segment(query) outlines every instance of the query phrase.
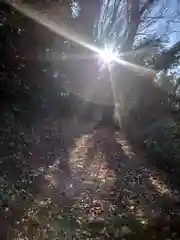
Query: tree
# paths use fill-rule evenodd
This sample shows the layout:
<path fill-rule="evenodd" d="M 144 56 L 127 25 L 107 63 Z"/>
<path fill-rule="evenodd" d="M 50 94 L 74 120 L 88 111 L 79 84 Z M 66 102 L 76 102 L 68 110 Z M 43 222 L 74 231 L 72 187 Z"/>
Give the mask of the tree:
<path fill-rule="evenodd" d="M 172 23 L 177 23 L 180 17 L 175 7 L 171 16 L 167 11 L 168 1 L 162 1 L 148 0 L 144 1 L 138 0 L 104 0 L 101 10 L 100 22 L 97 25 L 97 41 L 101 44 L 111 43 L 116 51 L 117 50 L 121 53 L 121 57 L 128 61 L 148 67 L 153 67 L 153 56 L 160 54 L 164 51 L 168 37 L 171 32 L 169 28 Z M 158 119 L 162 119 L 169 114 L 169 107 L 167 93 L 156 86 L 153 82 L 155 75 L 151 74 L 151 71 L 142 73 L 142 69 L 138 71 L 138 66 L 135 74 L 131 68 L 127 69 L 124 65 L 117 65 L 113 71 L 114 90 L 118 108 L 119 117 L 121 125 L 126 125 L 126 129 L 130 130 L 131 134 L 133 130 L 137 130 L 136 133 L 140 130 L 144 131 L 147 125 Z M 176 2 L 176 7 L 180 3 Z M 160 24 L 161 28 L 157 25 Z"/>
<path fill-rule="evenodd" d="M 155 69 L 160 70 L 164 70 L 166 73 L 170 68 L 175 67 L 177 67 L 179 63 L 180 57 L 180 41 L 178 41 L 178 42 L 169 48 L 162 51 L 154 56 L 153 59 L 152 63 Z"/>
<path fill-rule="evenodd" d="M 142 47 L 146 47 L 144 43 L 151 42 L 155 40 L 160 39 L 165 43 L 173 32 L 180 32 L 180 28 L 176 26 L 180 21 L 180 15 L 178 11 L 179 1 L 175 0 L 172 8 L 170 2 L 166 0 L 162 1 L 152 0 L 103 0 L 99 21 L 96 26 L 97 28 L 96 35 L 98 41 L 102 44 L 109 42 L 116 48 L 117 48 L 122 52 L 131 52 Z M 168 12 L 167 8 L 171 8 Z M 173 30 L 173 26 L 177 28 Z"/>
<path fill-rule="evenodd" d="M 173 75 L 167 75 L 166 72 L 163 71 L 163 73 L 162 71 L 158 79 L 158 83 L 161 88 L 165 91 L 169 93 L 174 93 L 175 79 L 174 80 Z"/>

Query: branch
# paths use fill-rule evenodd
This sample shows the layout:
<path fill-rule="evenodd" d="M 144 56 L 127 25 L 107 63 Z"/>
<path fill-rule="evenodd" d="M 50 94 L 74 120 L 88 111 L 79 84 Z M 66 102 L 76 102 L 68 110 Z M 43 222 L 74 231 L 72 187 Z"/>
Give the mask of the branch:
<path fill-rule="evenodd" d="M 145 10 L 149 8 L 149 6 L 153 4 L 155 0 L 148 0 L 143 6 L 140 11 L 140 15 L 144 15 L 142 14 L 146 11 Z"/>
<path fill-rule="evenodd" d="M 150 19 L 153 20 L 157 21 L 156 20 L 166 19 L 166 16 L 162 16 L 154 17 L 147 16 L 149 17 L 141 17 L 141 19 L 142 21 Z M 166 22 L 171 23 L 180 23 L 180 20 L 172 19 L 168 19 L 170 20 L 166 20 Z"/>

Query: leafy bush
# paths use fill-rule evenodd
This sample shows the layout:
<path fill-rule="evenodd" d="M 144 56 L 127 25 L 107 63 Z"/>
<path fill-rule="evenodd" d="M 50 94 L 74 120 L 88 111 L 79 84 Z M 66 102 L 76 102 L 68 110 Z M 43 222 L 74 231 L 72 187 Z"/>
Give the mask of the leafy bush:
<path fill-rule="evenodd" d="M 145 141 L 146 145 L 147 148 L 153 157 L 158 160 L 157 164 L 161 167 L 162 167 L 169 170 L 176 170 L 180 171 L 180 121 L 175 121 L 172 119 L 167 119 L 165 120 L 156 122 L 148 129 L 147 134 L 147 140 Z"/>

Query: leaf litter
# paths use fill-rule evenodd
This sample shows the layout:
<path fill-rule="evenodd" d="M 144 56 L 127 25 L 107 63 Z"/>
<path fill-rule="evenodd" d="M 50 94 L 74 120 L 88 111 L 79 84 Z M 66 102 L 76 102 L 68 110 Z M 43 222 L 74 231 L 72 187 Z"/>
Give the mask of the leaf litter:
<path fill-rule="evenodd" d="M 6 128 L 2 126 L 1 143 L 1 170 L 2 175 L 0 183 L 1 191 L 1 223 L 5 225 L 7 230 L 9 239 L 42 239 L 139 239 L 145 237 L 151 239 L 178 239 L 180 232 L 178 227 L 179 217 L 179 195 L 177 190 L 174 191 L 161 180 L 161 175 L 154 169 L 149 167 L 145 158 L 137 151 L 132 151 L 132 146 L 124 147 L 129 144 L 123 135 L 116 132 L 110 127 L 100 126 L 96 129 L 92 123 L 66 121 L 58 120 L 51 117 L 36 125 L 30 130 L 16 125 Z M 5 223 L 3 219 L 8 219 Z"/>

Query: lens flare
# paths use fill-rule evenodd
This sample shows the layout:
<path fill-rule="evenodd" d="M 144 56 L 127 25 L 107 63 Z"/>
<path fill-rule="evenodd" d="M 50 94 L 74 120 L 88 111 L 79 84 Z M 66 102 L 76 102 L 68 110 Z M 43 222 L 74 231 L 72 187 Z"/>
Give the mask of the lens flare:
<path fill-rule="evenodd" d="M 81 34 L 81 35 L 77 33 L 71 28 L 65 24 L 61 23 L 58 24 L 52 20 L 51 20 L 45 15 L 44 15 L 28 5 L 21 2 L 22 1 L 8 0 L 4 0 L 6 4 L 10 5 L 12 7 L 23 14 L 45 27 L 51 31 L 84 47 L 90 50 L 95 53 L 94 57 L 96 58 L 98 54 L 98 59 L 104 61 L 104 66 L 107 62 L 108 67 L 110 63 L 115 62 L 119 64 L 136 73 L 143 75 L 151 73 L 151 74 L 155 75 L 157 73 L 153 69 L 149 69 L 124 60 L 122 58 L 125 53 L 120 54 L 117 56 L 116 52 L 114 52 L 111 46 L 107 46 L 103 50 L 99 48 L 95 45 L 90 42 Z"/>
<path fill-rule="evenodd" d="M 114 61 L 116 61 L 117 57 L 117 53 L 112 50 L 114 49 L 110 48 L 106 48 L 100 52 L 99 55 L 100 58 L 104 63 L 109 65 L 110 64 Z"/>

